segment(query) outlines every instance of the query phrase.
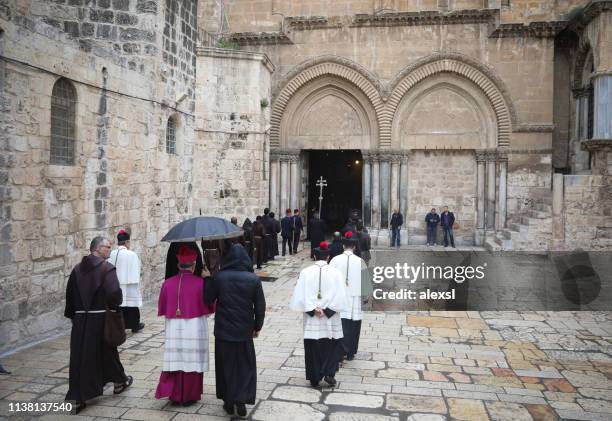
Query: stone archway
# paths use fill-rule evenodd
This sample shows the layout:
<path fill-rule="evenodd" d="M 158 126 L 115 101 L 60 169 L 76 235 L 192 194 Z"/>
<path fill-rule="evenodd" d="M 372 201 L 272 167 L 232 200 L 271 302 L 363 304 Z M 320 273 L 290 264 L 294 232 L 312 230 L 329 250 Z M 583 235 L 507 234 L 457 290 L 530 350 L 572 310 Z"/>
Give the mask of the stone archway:
<path fill-rule="evenodd" d="M 270 207 L 274 209 L 297 208 L 305 210 L 307 195 L 305 188 L 308 184 L 308 155 L 302 151 L 309 150 L 367 150 L 378 147 L 379 117 L 383 104 L 376 78 L 358 65 L 347 60 L 328 56 L 311 60 L 299 66 L 290 73 L 276 96 L 272 110 L 270 143 L 271 147 Z"/>

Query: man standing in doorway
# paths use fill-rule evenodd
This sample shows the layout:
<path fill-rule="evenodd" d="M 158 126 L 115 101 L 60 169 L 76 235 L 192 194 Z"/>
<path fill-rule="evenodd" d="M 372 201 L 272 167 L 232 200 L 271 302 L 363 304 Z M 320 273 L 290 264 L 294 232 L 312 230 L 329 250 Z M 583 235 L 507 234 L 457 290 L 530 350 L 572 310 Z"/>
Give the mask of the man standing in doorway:
<path fill-rule="evenodd" d="M 440 221 L 440 217 L 436 212 L 436 208 L 432 208 L 429 214 L 427 214 L 425 219 L 427 227 L 427 246 L 432 245 L 436 246 L 436 233 L 437 227 Z"/>
<path fill-rule="evenodd" d="M 293 254 L 293 219 L 291 215 L 291 209 L 287 208 L 286 211 L 286 216 L 282 218 L 281 223 L 282 248 L 282 256 L 285 256 L 287 243 L 289 248 L 289 255 Z"/>
<path fill-rule="evenodd" d="M 448 247 L 449 239 L 450 236 L 450 243 L 453 248 L 455 248 L 453 229 L 453 227 L 455 220 L 454 214 L 448 210 L 448 206 L 445 206 L 443 212 L 441 216 L 441 225 L 443 230 L 444 236 L 444 247 Z"/>
<path fill-rule="evenodd" d="M 293 222 L 293 252 L 297 254 L 297 250 L 303 229 L 303 225 L 299 209 L 294 209 Z"/>
<path fill-rule="evenodd" d="M 395 209 L 393 214 L 391 218 L 390 225 L 392 232 L 392 238 L 391 247 L 395 247 L 399 249 L 400 245 L 400 228 L 403 224 L 403 217 L 399 210 Z"/>

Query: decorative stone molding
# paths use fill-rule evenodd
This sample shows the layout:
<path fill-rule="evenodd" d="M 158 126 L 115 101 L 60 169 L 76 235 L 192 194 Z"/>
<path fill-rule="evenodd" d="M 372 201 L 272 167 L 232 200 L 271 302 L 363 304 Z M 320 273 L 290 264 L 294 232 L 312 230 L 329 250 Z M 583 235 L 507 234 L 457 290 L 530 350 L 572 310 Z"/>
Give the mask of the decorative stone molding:
<path fill-rule="evenodd" d="M 270 160 L 277 160 L 281 162 L 296 162 L 299 160 L 300 150 L 292 149 L 270 149 Z"/>
<path fill-rule="evenodd" d="M 267 55 L 263 53 L 248 51 L 227 49 L 212 47 L 197 47 L 196 52 L 197 56 L 213 57 L 217 58 L 234 59 L 246 60 L 261 61 L 264 65 L 271 73 L 275 71 L 275 67 Z"/>
<path fill-rule="evenodd" d="M 528 37 L 543 38 L 553 38 L 568 26 L 566 21 L 553 21 L 551 22 L 531 22 L 527 25 L 520 23 L 511 23 L 498 25 L 491 29 L 489 36 L 491 38 L 524 38 Z"/>
<path fill-rule="evenodd" d="M 612 139 L 589 139 L 591 140 L 586 140 L 581 143 L 581 149 L 591 151 L 598 151 L 603 150 L 612 151 Z"/>
<path fill-rule="evenodd" d="M 612 1 L 608 0 L 592 0 L 584 6 L 582 10 L 571 22 L 571 28 L 578 32 L 582 30 L 590 22 L 596 17 L 602 13 L 608 11 L 612 10 Z"/>
<path fill-rule="evenodd" d="M 550 149 L 511 149 L 506 153 L 514 155 L 541 155 L 552 154 L 554 150 Z"/>
<path fill-rule="evenodd" d="M 239 44 L 240 45 L 256 45 L 279 44 L 293 44 L 293 42 L 285 32 L 251 32 L 233 33 L 229 35 L 228 40 Z"/>
<path fill-rule="evenodd" d="M 469 24 L 488 23 L 495 19 L 498 11 L 491 9 L 481 9 L 479 10 L 454 10 L 449 12 L 433 11 L 405 12 L 397 12 L 374 14 L 356 14 L 351 25 L 353 27 L 374 27 L 397 26 L 436 25 L 465 24 Z"/>
<path fill-rule="evenodd" d="M 512 132 L 527 133 L 550 133 L 554 131 L 554 125 L 546 124 L 538 125 L 522 124 L 516 126 Z"/>
<path fill-rule="evenodd" d="M 478 86 L 488 98 L 495 114 L 496 118 L 498 136 L 497 143 L 499 147 L 508 146 L 512 126 L 516 124 L 516 115 L 508 91 L 501 80 L 495 76 L 491 70 L 469 58 L 460 54 L 452 53 L 442 53 L 429 56 L 414 63 L 403 70 L 389 85 L 392 89 L 385 113 L 381 118 L 381 125 L 380 143 L 383 147 L 391 142 L 392 119 L 402 99 L 407 92 L 418 83 L 428 77 L 443 72 L 457 74 L 466 78 Z"/>
<path fill-rule="evenodd" d="M 576 56 L 574 67 L 574 77 L 572 86 L 574 90 L 584 89 L 582 82 L 583 78 L 583 72 L 586 61 L 589 56 L 591 52 L 591 48 L 586 36 L 581 38 L 581 39 Z"/>
<path fill-rule="evenodd" d="M 498 150 L 497 153 L 497 161 L 500 162 L 507 162 L 508 160 L 508 151 L 502 151 Z"/>
<path fill-rule="evenodd" d="M 477 162 L 485 162 L 487 159 L 487 151 L 485 150 L 476 150 L 475 153 Z"/>
<path fill-rule="evenodd" d="M 321 16 L 292 16 L 290 17 L 286 17 L 284 20 L 285 27 L 289 27 L 293 30 L 301 30 L 318 29 L 327 28 L 339 25 L 330 25 L 327 17 Z"/>
<path fill-rule="evenodd" d="M 358 64 L 336 56 L 322 56 L 303 63 L 295 68 L 281 83 L 282 88 L 275 97 L 271 115 L 270 143 L 274 147 L 279 147 L 281 143 L 280 134 L 281 123 L 284 111 L 295 93 L 304 85 L 316 78 L 326 75 L 334 76 L 346 80 L 361 90 L 373 106 L 377 119 L 382 113 L 384 106 L 380 91 L 380 85 L 376 77 Z"/>
<path fill-rule="evenodd" d="M 428 77 L 441 73 L 453 73 L 465 78 L 479 87 L 488 100 L 495 115 L 497 130 L 497 147 L 508 146 L 512 127 L 516 125 L 516 114 L 509 94 L 503 82 L 487 67 L 466 56 L 456 53 L 437 53 L 421 59 L 402 70 L 388 85 L 384 86 L 379 82 L 377 76 L 361 66 L 347 59 L 332 55 L 326 55 L 309 60 L 297 66 L 278 84 L 273 95 L 274 101 L 272 109 L 270 139 L 272 147 L 281 147 L 280 130 L 284 112 L 295 93 L 303 86 L 315 79 L 327 75 L 341 78 L 356 86 L 369 100 L 375 113 L 379 131 L 378 136 L 378 144 L 383 148 L 391 146 L 392 125 L 395 114 L 404 95 L 417 84 Z"/>

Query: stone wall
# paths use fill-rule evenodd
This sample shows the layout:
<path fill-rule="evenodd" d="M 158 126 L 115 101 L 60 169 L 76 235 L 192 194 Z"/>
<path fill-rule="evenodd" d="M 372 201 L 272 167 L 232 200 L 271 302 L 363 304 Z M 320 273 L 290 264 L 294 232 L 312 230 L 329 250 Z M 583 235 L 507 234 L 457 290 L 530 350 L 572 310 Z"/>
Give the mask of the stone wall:
<path fill-rule="evenodd" d="M 477 195 L 476 176 L 476 159 L 473 151 L 420 151 L 414 151 L 409 155 L 408 172 L 409 189 L 408 194 L 408 210 L 405 216 L 405 226 L 408 230 L 409 244 L 424 244 L 426 240 L 426 231 L 425 216 L 433 207 L 440 215 L 444 206 L 448 206 L 450 211 L 454 213 L 458 227 L 455 231 L 455 240 L 457 245 L 473 245 L 476 220 L 476 199 Z M 440 229 L 438 235 L 438 244 L 442 243 L 442 234 Z"/>
<path fill-rule="evenodd" d="M 146 299 L 155 296 L 162 278 L 165 246 L 159 241 L 172 224 L 192 214 L 190 198 L 192 183 L 195 69 L 194 65 L 196 28 L 194 2 L 167 2 L 167 9 L 155 0 L 99 0 L 94 4 L 76 0 L 51 2 L 39 0 L 30 2 L 10 1 L 0 9 L 0 27 L 3 31 L 3 60 L 0 146 L 1 208 L 0 233 L 0 352 L 68 327 L 63 311 L 66 280 L 73 266 L 86 254 L 92 237 L 103 233 L 113 240 L 118 229 L 124 227 L 132 231 L 133 247 L 143 261 L 143 288 Z M 75 165 L 67 166 L 49 165 L 51 91 L 59 77 L 67 78 L 76 90 L 75 137 Z M 177 122 L 177 154 L 168 155 L 165 148 L 166 124 L 171 115 Z"/>
<path fill-rule="evenodd" d="M 268 205 L 269 183 L 268 177 L 269 165 L 269 131 L 270 73 L 274 70 L 267 57 L 261 54 L 214 48 L 201 48 L 198 52 L 197 70 L 198 74 L 196 113 L 196 159 L 194 163 L 194 179 L 193 202 L 194 212 L 228 218 L 236 215 L 241 225 L 246 216 L 253 220 Z"/>
<path fill-rule="evenodd" d="M 612 179 L 609 175 L 564 175 L 563 215 L 565 247 L 569 249 L 583 248 L 587 250 L 608 249 L 612 248 L 612 193 L 611 189 Z"/>

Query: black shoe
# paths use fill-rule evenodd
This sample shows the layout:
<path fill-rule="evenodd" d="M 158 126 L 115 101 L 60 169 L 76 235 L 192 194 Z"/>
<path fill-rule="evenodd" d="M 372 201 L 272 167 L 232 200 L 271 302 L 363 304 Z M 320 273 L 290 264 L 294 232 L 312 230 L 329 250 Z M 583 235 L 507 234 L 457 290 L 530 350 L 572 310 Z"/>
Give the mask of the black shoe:
<path fill-rule="evenodd" d="M 75 415 L 80 413 L 83 409 L 85 409 L 87 405 L 86 404 L 85 402 L 76 402 L 76 404 L 74 408 L 75 414 Z"/>
<path fill-rule="evenodd" d="M 263 268 L 261 266 L 257 266 L 257 269 L 260 270 Z"/>
<path fill-rule="evenodd" d="M 196 401 L 198 400 L 190 400 L 192 401 L 187 401 L 183 403 L 182 404 L 183 407 L 188 407 L 198 402 Z"/>
<path fill-rule="evenodd" d="M 234 414 L 234 405 L 232 404 L 224 403 L 223 408 L 226 412 L 227 414 L 232 415 Z"/>
<path fill-rule="evenodd" d="M 335 386 L 337 382 L 336 381 L 334 377 L 329 376 L 325 376 L 323 380 L 329 385 L 331 386 Z"/>
<path fill-rule="evenodd" d="M 242 417 L 246 416 L 247 414 L 247 412 L 245 404 L 236 404 L 237 414 Z"/>
<path fill-rule="evenodd" d="M 311 380 L 310 379 L 310 383 L 312 387 L 318 387 L 319 385 L 319 381 Z"/>
<path fill-rule="evenodd" d="M 136 329 L 132 329 L 133 334 L 134 333 L 137 333 L 143 330 L 145 326 L 145 324 L 144 323 L 140 323 Z"/>
<path fill-rule="evenodd" d="M 347 355 L 346 360 L 350 361 L 354 360 L 355 356 L 353 355 Z"/>

